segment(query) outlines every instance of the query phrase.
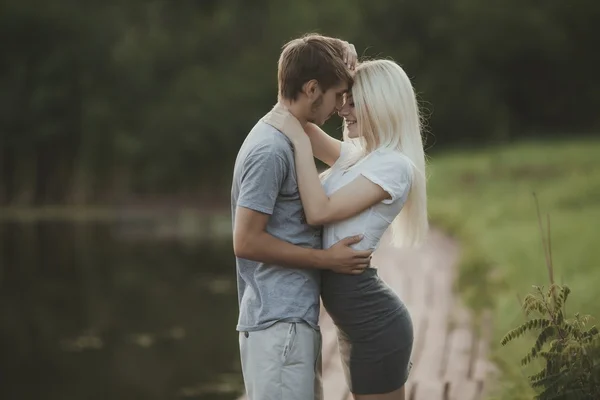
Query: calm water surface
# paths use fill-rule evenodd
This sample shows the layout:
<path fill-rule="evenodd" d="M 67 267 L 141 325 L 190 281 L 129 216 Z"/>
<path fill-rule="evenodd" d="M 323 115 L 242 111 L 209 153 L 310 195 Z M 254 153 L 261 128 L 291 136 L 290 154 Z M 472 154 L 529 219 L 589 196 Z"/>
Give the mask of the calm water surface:
<path fill-rule="evenodd" d="M 0 399 L 6 400 L 185 399 L 234 400 L 242 390 L 236 332 L 237 302 L 233 255 L 229 240 L 204 240 L 186 241 L 180 238 L 156 238 L 138 234 L 132 235 L 113 223 L 0 223 Z"/>

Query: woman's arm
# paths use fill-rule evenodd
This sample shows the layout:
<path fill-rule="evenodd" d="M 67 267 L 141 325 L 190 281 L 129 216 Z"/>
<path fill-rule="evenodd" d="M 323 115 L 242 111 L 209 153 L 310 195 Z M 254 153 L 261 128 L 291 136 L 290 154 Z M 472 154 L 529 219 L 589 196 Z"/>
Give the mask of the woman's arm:
<path fill-rule="evenodd" d="M 295 157 L 296 171 L 300 195 L 308 223 L 312 225 L 323 225 L 346 219 L 358 214 L 373 205 L 390 198 L 389 194 L 381 187 L 364 177 L 360 176 L 331 195 L 327 196 L 319 179 L 318 174 L 313 158 L 310 140 L 305 136 L 298 135 L 293 138 L 295 150 Z"/>
<path fill-rule="evenodd" d="M 354 181 L 327 197 L 320 181 L 314 158 L 311 141 L 304 128 L 294 116 L 284 107 L 277 104 L 262 120 L 284 133 L 292 142 L 295 148 L 295 158 L 296 172 L 301 199 L 308 223 L 312 225 L 322 225 L 346 219 L 359 213 L 373 205 L 391 197 L 382 187 L 363 176 L 359 176 Z"/>
<path fill-rule="evenodd" d="M 316 125 L 312 123 L 308 123 L 304 129 L 310 139 L 313 153 L 315 157 L 326 164 L 331 167 L 338 159 L 341 153 L 341 141 L 330 136 Z"/>

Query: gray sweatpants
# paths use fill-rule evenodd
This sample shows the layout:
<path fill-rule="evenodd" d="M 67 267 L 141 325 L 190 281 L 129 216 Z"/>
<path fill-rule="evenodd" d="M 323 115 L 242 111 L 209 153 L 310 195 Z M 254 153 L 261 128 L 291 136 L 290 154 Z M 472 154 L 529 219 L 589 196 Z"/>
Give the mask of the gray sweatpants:
<path fill-rule="evenodd" d="M 240 349 L 242 369 L 248 400 L 322 400 L 322 388 L 321 350 L 322 342 L 321 333 L 304 323 L 297 323 L 279 322 L 264 330 L 239 333 Z"/>

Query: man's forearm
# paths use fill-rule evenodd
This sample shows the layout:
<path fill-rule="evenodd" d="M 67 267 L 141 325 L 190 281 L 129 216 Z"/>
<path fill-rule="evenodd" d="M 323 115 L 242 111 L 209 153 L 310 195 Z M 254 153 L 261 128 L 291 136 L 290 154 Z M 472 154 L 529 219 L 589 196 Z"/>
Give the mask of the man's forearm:
<path fill-rule="evenodd" d="M 329 267 L 325 251 L 318 249 L 306 248 L 283 241 L 263 231 L 254 235 L 240 239 L 234 239 L 234 251 L 237 257 L 265 263 L 295 268 L 326 269 Z"/>

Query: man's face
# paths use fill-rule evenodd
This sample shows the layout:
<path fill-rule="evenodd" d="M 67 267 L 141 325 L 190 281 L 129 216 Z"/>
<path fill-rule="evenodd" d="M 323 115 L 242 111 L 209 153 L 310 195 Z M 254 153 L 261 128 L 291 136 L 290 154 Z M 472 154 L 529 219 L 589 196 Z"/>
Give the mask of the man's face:
<path fill-rule="evenodd" d="M 308 120 L 320 126 L 324 124 L 333 114 L 339 112 L 343 106 L 344 94 L 348 91 L 348 87 L 347 83 L 343 82 L 329 89 L 324 93 L 319 90 L 318 95 L 311 105 L 310 116 Z"/>

